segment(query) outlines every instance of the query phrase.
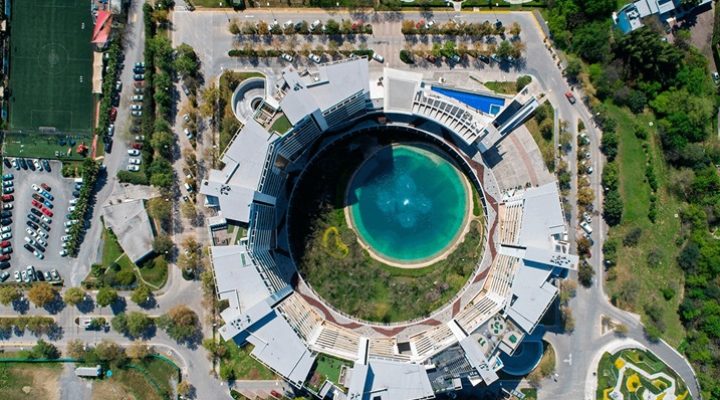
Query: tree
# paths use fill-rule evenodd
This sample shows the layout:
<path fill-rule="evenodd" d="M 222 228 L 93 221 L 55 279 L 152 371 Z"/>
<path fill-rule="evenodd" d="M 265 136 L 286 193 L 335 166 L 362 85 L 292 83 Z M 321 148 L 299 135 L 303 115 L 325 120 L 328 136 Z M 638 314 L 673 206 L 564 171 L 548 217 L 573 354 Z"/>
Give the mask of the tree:
<path fill-rule="evenodd" d="M 575 57 L 568 57 L 568 62 L 566 67 L 565 72 L 569 79 L 576 82 L 578 77 L 582 71 L 582 64 L 580 60 Z"/>
<path fill-rule="evenodd" d="M 505 40 L 504 40 L 502 41 L 501 41 L 496 50 L 496 56 L 500 59 L 502 60 L 507 59 L 512 56 L 512 55 L 514 51 L 513 46 L 509 41 Z"/>
<path fill-rule="evenodd" d="M 197 218 L 197 212 L 196 208 L 192 202 L 188 201 L 181 204 L 181 212 L 183 216 L 184 217 L 194 222 Z"/>
<path fill-rule="evenodd" d="M 0 287 L 0 303 L 4 305 L 9 305 L 9 304 L 18 300 L 22 297 L 22 293 L 19 288 L 15 286 L 4 285 Z"/>
<path fill-rule="evenodd" d="M 184 380 L 179 383 L 178 384 L 176 388 L 178 395 L 187 397 L 188 396 L 189 396 L 192 391 L 192 386 L 188 381 Z"/>
<path fill-rule="evenodd" d="M 617 190 L 609 190 L 604 199 L 603 216 L 606 221 L 610 226 L 614 226 L 620 223 L 621 221 L 623 210 L 623 203 L 619 193 Z"/>
<path fill-rule="evenodd" d="M 173 250 L 174 244 L 171 238 L 167 235 L 161 235 L 156 236 L 153 242 L 153 251 L 157 254 L 166 254 Z"/>
<path fill-rule="evenodd" d="M 172 158 L 173 148 L 176 140 L 173 134 L 167 132 L 161 131 L 157 131 L 153 133 L 150 144 L 153 148 L 163 156 L 167 158 Z"/>
<path fill-rule="evenodd" d="M 32 349 L 31 353 L 33 357 L 31 358 L 36 358 L 55 359 L 59 358 L 60 354 L 59 350 L 52 344 L 47 342 L 40 338 Z"/>
<path fill-rule="evenodd" d="M 512 36 L 517 37 L 519 36 L 521 32 L 521 28 L 518 22 L 513 22 L 510 27 L 508 32 L 512 35 Z"/>
<path fill-rule="evenodd" d="M 147 357 L 151 354 L 151 350 L 148 345 L 142 342 L 135 342 L 129 346 L 126 350 L 126 355 L 130 358 L 141 360 Z"/>
<path fill-rule="evenodd" d="M 179 342 L 190 340 L 197 333 L 199 325 L 199 320 L 197 314 L 189 308 L 183 305 L 179 305 L 171 309 L 165 314 L 158 319 L 158 326 L 166 331 L 170 337 Z"/>
<path fill-rule="evenodd" d="M 149 300 L 152 293 L 150 288 L 146 284 L 141 284 L 136 287 L 131 296 L 131 300 L 137 304 L 141 305 L 145 303 Z"/>
<path fill-rule="evenodd" d="M 66 348 L 66 353 L 70 358 L 79 359 L 83 359 L 86 354 L 86 350 L 85 345 L 80 339 L 75 339 L 68 342 Z"/>
<path fill-rule="evenodd" d="M 99 289 L 96 300 L 98 305 L 101 307 L 105 307 L 113 303 L 118 299 L 118 295 L 116 290 L 112 288 L 104 286 Z"/>
<path fill-rule="evenodd" d="M 578 274 L 578 279 L 583 286 L 588 287 L 592 286 L 592 280 L 594 275 L 594 271 L 591 265 L 588 262 L 584 261 L 580 263 Z"/>
<path fill-rule="evenodd" d="M 532 77 L 528 75 L 523 75 L 518 78 L 516 82 L 516 89 L 519 93 L 521 91 L 528 85 L 532 82 Z"/>
<path fill-rule="evenodd" d="M 141 312 L 136 311 L 132 311 L 127 314 L 127 332 L 130 336 L 135 337 L 139 337 L 143 335 L 154 323 L 154 322 L 148 315 Z"/>
<path fill-rule="evenodd" d="M 68 304 L 74 306 L 84 301 L 86 294 L 82 288 L 78 287 L 72 287 L 67 289 L 63 295 L 63 300 Z"/>
<path fill-rule="evenodd" d="M 94 352 L 100 360 L 116 364 L 122 364 L 126 361 L 126 357 L 124 349 L 114 342 L 107 340 L 103 340 L 95 347 Z"/>
<path fill-rule="evenodd" d="M 231 34 L 236 35 L 240 34 L 241 32 L 241 30 L 237 20 L 232 20 L 229 25 L 228 28 Z"/>
<path fill-rule="evenodd" d="M 325 32 L 329 35 L 333 35 L 338 34 L 340 30 L 340 26 L 337 21 L 334 20 L 334 19 L 330 19 L 326 21 L 325 26 Z"/>
<path fill-rule="evenodd" d="M 172 203 L 160 197 L 156 197 L 151 199 L 147 201 L 147 206 L 149 214 L 154 218 L 158 220 L 164 226 L 168 226 L 172 219 Z M 165 172 L 156 171 L 160 173 L 164 173 Z"/>
<path fill-rule="evenodd" d="M 210 82 L 205 89 L 201 91 L 201 100 L 199 108 L 200 113 L 203 117 L 207 118 L 211 118 L 213 125 L 216 125 L 218 121 L 214 121 L 217 115 L 217 107 L 219 102 L 220 96 L 219 88 L 217 86 L 214 81 L 210 81 Z"/>
<path fill-rule="evenodd" d="M 38 307 L 43 307 L 48 304 L 52 302 L 56 299 L 58 294 L 56 289 L 46 283 L 43 282 L 32 286 L 28 293 L 28 297 L 30 301 Z"/>

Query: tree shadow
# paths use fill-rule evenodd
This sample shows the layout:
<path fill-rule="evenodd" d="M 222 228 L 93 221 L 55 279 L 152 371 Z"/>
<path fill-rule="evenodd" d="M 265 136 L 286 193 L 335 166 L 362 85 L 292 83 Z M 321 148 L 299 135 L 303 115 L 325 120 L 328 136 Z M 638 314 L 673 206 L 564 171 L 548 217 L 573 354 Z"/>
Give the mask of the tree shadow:
<path fill-rule="evenodd" d="M 26 314 L 29 309 L 29 302 L 27 298 L 23 297 L 19 299 L 12 302 L 12 304 L 13 310 L 20 314 Z"/>
<path fill-rule="evenodd" d="M 92 298 L 88 296 L 87 296 L 83 299 L 84 300 L 76 305 L 76 306 L 78 310 L 82 313 L 87 313 L 92 312 L 95 308 L 95 304 Z"/>
<path fill-rule="evenodd" d="M 57 297 L 52 301 L 51 302 L 46 304 L 43 308 L 48 312 L 51 314 L 56 314 L 63 310 L 64 309 L 66 305 L 65 304 L 59 296 L 55 296 Z"/>
<path fill-rule="evenodd" d="M 127 307 L 127 302 L 125 298 L 123 297 L 119 297 L 111 304 L 110 305 L 111 310 L 115 315 L 117 314 L 125 311 Z"/>

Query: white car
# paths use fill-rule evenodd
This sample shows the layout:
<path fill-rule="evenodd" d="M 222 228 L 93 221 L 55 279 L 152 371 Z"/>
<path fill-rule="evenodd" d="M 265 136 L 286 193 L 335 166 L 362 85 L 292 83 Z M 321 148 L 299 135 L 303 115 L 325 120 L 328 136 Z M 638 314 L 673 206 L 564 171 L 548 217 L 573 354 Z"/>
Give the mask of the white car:
<path fill-rule="evenodd" d="M 189 113 L 185 113 L 183 116 L 183 120 L 186 122 L 189 122 L 190 121 L 190 117 Z"/>
<path fill-rule="evenodd" d="M 76 220 L 68 220 L 70 221 L 66 221 L 64 224 L 65 227 L 70 227 L 74 225 L 79 221 Z"/>
<path fill-rule="evenodd" d="M 35 257 L 41 260 L 44 259 L 44 255 L 38 251 L 36 250 L 32 253 L 36 256 Z"/>
<path fill-rule="evenodd" d="M 285 53 L 284 52 L 281 56 L 282 59 L 288 62 L 292 62 L 294 59 L 294 57 L 289 54 Z"/>
<path fill-rule="evenodd" d="M 135 165 L 128 165 L 127 168 L 128 171 L 134 172 L 138 172 L 140 170 L 139 166 Z"/>
<path fill-rule="evenodd" d="M 36 232 L 37 236 L 35 237 L 40 238 L 42 238 L 40 237 L 47 239 L 49 237 L 48 233 L 45 232 L 39 229 Z"/>
<path fill-rule="evenodd" d="M 68 253 L 67 250 L 63 249 L 64 250 L 59 251 L 59 255 L 64 257 L 67 256 Z"/>
<path fill-rule="evenodd" d="M 38 238 L 37 241 L 37 243 L 43 246 L 47 247 L 47 242 L 43 239 Z"/>
<path fill-rule="evenodd" d="M 48 217 L 43 215 L 41 218 L 41 220 L 47 223 L 47 224 L 51 224 L 52 223 L 52 219 L 48 218 Z"/>
<path fill-rule="evenodd" d="M 114 124 L 110 124 L 108 127 L 108 136 L 113 136 L 115 127 L 114 128 Z"/>
<path fill-rule="evenodd" d="M 313 53 L 310 53 L 308 57 L 310 60 L 316 63 L 321 63 L 321 57 Z"/>
<path fill-rule="evenodd" d="M 38 185 L 35 184 L 32 184 L 31 186 L 33 190 L 39 193 L 42 191 L 42 187 L 41 189 Z"/>
<path fill-rule="evenodd" d="M 27 226 L 26 231 L 31 237 L 35 238 L 37 237 L 37 233 L 33 230 Z"/>
<path fill-rule="evenodd" d="M 140 151 L 136 149 L 128 149 L 128 154 L 131 156 L 138 156 L 140 155 Z"/>
<path fill-rule="evenodd" d="M 66 227 L 64 230 L 65 233 L 68 234 L 70 233 L 71 229 L 72 228 Z"/>
<path fill-rule="evenodd" d="M 75 211 L 76 207 L 74 206 L 69 206 L 67 210 L 71 213 Z"/>
<path fill-rule="evenodd" d="M 61 237 L 61 241 L 66 242 L 70 240 L 71 238 L 71 236 L 69 235 L 65 235 Z"/>
<path fill-rule="evenodd" d="M 139 158 L 130 158 L 129 161 L 130 164 L 135 165 L 140 165 L 142 160 Z"/>
<path fill-rule="evenodd" d="M 133 101 L 143 101 L 144 96 L 142 95 L 134 95 L 132 98 Z"/>
<path fill-rule="evenodd" d="M 74 205 L 77 204 L 78 200 L 77 198 L 74 198 L 70 200 L 69 203 L 70 205 Z"/>
<path fill-rule="evenodd" d="M 2 233 L 2 235 L 0 235 L 0 238 L 4 240 L 13 238 L 12 237 L 12 233 L 10 232 L 6 232 L 8 233 Z"/>
<path fill-rule="evenodd" d="M 0 232 L 5 233 L 10 232 L 12 231 L 12 227 L 10 226 L 5 226 L 0 229 Z"/>
<path fill-rule="evenodd" d="M 61 245 L 64 249 L 68 247 L 69 246 L 69 242 L 62 242 Z"/>
<path fill-rule="evenodd" d="M 25 235 L 24 240 L 25 242 L 31 245 L 31 246 L 35 244 L 35 241 L 32 239 L 26 236 Z"/>
<path fill-rule="evenodd" d="M 142 106 L 138 104 L 134 104 L 130 106 L 130 109 L 136 111 L 142 110 Z"/>
<path fill-rule="evenodd" d="M 43 171 L 43 169 L 41 165 L 37 159 L 33 160 L 34 167 L 39 171 Z"/>
<path fill-rule="evenodd" d="M 384 57 L 381 55 L 377 53 L 374 53 L 372 57 L 375 60 L 381 63 L 384 63 Z"/>
<path fill-rule="evenodd" d="M 184 133 L 189 140 L 193 139 L 194 137 L 194 133 L 189 130 L 190 129 L 186 129 L 188 128 L 184 129 Z"/>
<path fill-rule="evenodd" d="M 13 209 L 13 203 L 7 203 L 3 204 L 3 210 L 9 210 Z"/>
<path fill-rule="evenodd" d="M 138 110 L 133 110 L 135 111 L 131 111 L 131 115 L 135 117 L 141 117 L 142 115 L 142 111 Z"/>

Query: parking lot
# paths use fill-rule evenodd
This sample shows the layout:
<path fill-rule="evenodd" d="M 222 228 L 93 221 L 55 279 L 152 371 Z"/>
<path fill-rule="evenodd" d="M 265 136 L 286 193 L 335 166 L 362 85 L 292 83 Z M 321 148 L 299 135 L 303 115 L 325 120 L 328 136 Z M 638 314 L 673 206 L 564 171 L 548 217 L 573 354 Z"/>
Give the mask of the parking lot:
<path fill-rule="evenodd" d="M 66 234 L 64 225 L 75 184 L 72 178 L 63 178 L 61 174 L 62 163 L 58 161 L 50 161 L 50 171 L 45 170 L 19 169 L 4 167 L 4 174 L 10 173 L 14 175 L 13 181 L 14 185 L 12 214 L 12 224 L 8 225 L 11 229 L 12 238 L 8 239 L 11 243 L 13 250 L 10 261 L 10 267 L 5 269 L 10 275 L 6 282 L 15 282 L 15 271 L 25 271 L 28 266 L 33 266 L 36 271 L 48 272 L 52 269 L 56 269 L 61 278 L 67 273 L 68 260 L 59 253 L 63 250 L 61 237 Z M 32 208 L 41 211 L 41 207 L 33 206 L 33 194 L 40 196 L 39 192 L 33 189 L 33 185 L 40 187 L 41 183 L 50 187 L 49 193 L 54 198 L 41 206 L 53 213 L 51 217 L 41 212 L 39 216 L 30 212 Z M 38 244 L 38 238 L 27 231 L 28 227 L 33 232 L 47 232 L 47 238 L 42 238 L 48 245 L 39 247 L 34 246 L 34 250 L 42 254 L 44 258 L 40 259 L 24 246 L 27 242 L 25 238 L 32 239 Z M 35 226 L 31 227 L 28 223 L 31 219 L 28 214 L 35 216 Z M 39 221 L 43 222 L 48 229 L 44 229 Z M 46 251 L 39 251 L 42 247 Z"/>

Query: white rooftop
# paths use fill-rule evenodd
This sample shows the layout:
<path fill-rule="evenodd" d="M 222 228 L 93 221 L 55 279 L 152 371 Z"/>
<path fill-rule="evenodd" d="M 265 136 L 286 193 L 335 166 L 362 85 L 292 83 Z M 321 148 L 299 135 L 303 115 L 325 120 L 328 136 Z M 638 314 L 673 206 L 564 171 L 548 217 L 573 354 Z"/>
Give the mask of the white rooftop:
<path fill-rule="evenodd" d="M 288 67 L 281 72 L 287 86 L 285 95 L 279 105 L 290 122 L 294 125 L 306 116 L 318 110 L 325 111 L 353 95 L 361 91 L 369 92 L 368 63 L 367 59 L 357 58 L 338 62 L 319 65 L 316 73 L 301 75 L 294 67 Z"/>
<path fill-rule="evenodd" d="M 203 181 L 200 187 L 200 193 L 216 198 L 224 217 L 229 219 L 246 223 L 249 222 L 250 205 L 258 196 L 265 197 L 255 192 L 263 174 L 268 148 L 277 137 L 269 134 L 264 128 L 255 121 L 250 119 L 229 145 L 223 157 L 222 161 L 225 165 L 222 170 L 210 170 L 208 179 Z"/>
<path fill-rule="evenodd" d="M 247 330 L 251 334 L 246 340 L 254 345 L 252 355 L 271 368 L 298 386 L 302 385 L 309 373 L 314 363 L 315 357 L 284 318 L 272 311 L 267 322 L 254 325 Z"/>
<path fill-rule="evenodd" d="M 214 246 L 210 248 L 218 295 L 221 299 L 229 301 L 230 305 L 229 309 L 234 309 L 240 314 L 267 298 L 270 294 L 257 269 L 253 263 L 244 245 L 234 245 L 232 246 Z"/>
<path fill-rule="evenodd" d="M 566 231 L 564 218 L 562 212 L 559 193 L 556 182 L 551 182 L 544 185 L 528 189 L 523 193 L 523 201 L 524 201 L 522 222 L 519 237 L 519 243 L 524 246 L 531 247 L 548 248 L 552 247 L 552 235 L 560 234 Z"/>
<path fill-rule="evenodd" d="M 525 332 L 531 333 L 543 315 L 545 311 L 557 293 L 557 288 L 548 281 L 552 270 L 551 267 L 534 263 L 526 263 L 524 262 L 517 272 L 513 281 L 511 291 L 512 295 L 507 311 L 507 315 L 511 317 Z"/>
<path fill-rule="evenodd" d="M 434 393 L 424 367 L 420 365 L 397 362 L 374 360 L 365 365 L 356 362 L 351 372 L 347 399 L 352 400 L 409 400 L 434 398 Z"/>
<path fill-rule="evenodd" d="M 153 230 L 142 198 L 103 206 L 102 213 L 103 219 L 107 228 L 111 229 L 116 236 L 121 247 L 133 262 L 137 262 L 145 257 L 153 251 L 152 245 L 154 238 Z"/>
<path fill-rule="evenodd" d="M 384 97 L 384 111 L 389 112 L 412 113 L 414 98 L 419 90 L 422 79 L 422 74 L 418 73 L 398 70 L 389 68 L 385 68 L 383 73 Z"/>

